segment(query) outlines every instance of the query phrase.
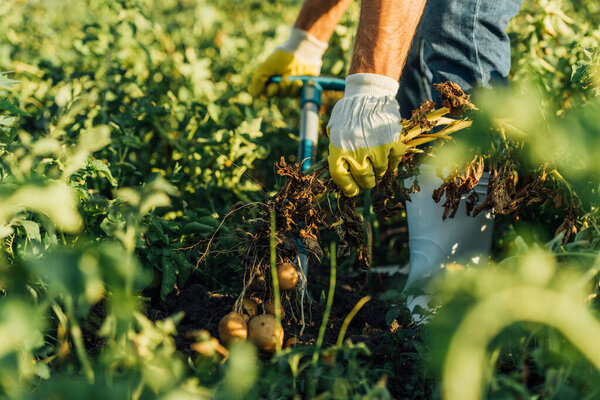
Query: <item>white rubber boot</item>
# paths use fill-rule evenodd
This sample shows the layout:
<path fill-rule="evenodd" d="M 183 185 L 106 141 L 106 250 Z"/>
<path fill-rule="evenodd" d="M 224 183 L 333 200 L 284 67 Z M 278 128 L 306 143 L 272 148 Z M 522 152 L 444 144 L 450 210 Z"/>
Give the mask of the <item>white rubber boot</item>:
<path fill-rule="evenodd" d="M 410 288 L 417 288 L 424 294 L 418 295 L 408 295 L 407 306 L 413 314 L 413 320 L 422 322 L 425 317 L 412 311 L 418 306 L 426 310 L 430 299 L 428 286 L 433 277 L 444 271 L 445 265 L 449 263 L 470 264 L 476 264 L 488 258 L 491 250 L 493 230 L 493 215 L 491 211 L 484 212 L 475 217 L 467 215 L 465 203 L 461 202 L 459 209 L 454 218 L 442 219 L 444 196 L 438 204 L 432 198 L 432 192 L 441 185 L 442 181 L 436 174 L 435 166 L 423 165 L 418 180 L 421 192 L 411 194 L 411 201 L 406 203 L 409 239 L 410 259 L 409 275 L 404 290 L 410 292 Z M 488 174 L 484 173 L 479 183 L 474 190 L 479 196 L 479 203 L 484 200 L 487 192 Z M 413 183 L 406 181 L 405 187 Z"/>

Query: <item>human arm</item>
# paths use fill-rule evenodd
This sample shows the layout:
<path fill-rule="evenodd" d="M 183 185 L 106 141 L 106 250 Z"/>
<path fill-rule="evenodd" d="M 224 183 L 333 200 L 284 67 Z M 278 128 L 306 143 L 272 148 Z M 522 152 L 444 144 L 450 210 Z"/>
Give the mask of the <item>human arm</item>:
<path fill-rule="evenodd" d="M 291 82 L 285 78 L 294 75 L 319 75 L 322 62 L 321 58 L 327 47 L 327 43 L 332 35 L 337 24 L 352 0 L 305 0 L 287 41 L 279 47 L 262 63 L 256 68 L 249 91 L 254 97 L 264 93 L 268 96 L 289 94 L 300 81 Z M 268 84 L 270 77 L 279 75 L 283 78 L 281 84 Z"/>
<path fill-rule="evenodd" d="M 346 196 L 355 196 L 361 188 L 369 189 L 375 186 L 377 180 L 382 178 L 386 171 L 397 167 L 406 149 L 400 139 L 401 131 L 399 107 L 395 97 L 398 87 L 398 82 L 411 45 L 414 34 L 427 0 L 361 0 L 361 13 L 349 75 L 346 80 L 346 89 L 344 97 L 334 106 L 328 126 L 330 144 L 328 161 L 331 177 Z"/>
<path fill-rule="evenodd" d="M 360 17 L 349 74 L 364 73 L 373 73 L 387 76 L 399 81 L 402 69 L 406 60 L 419 21 L 427 0 L 362 0 Z"/>
<path fill-rule="evenodd" d="M 305 31 L 321 41 L 327 43 L 331 37 L 336 27 L 352 0 L 305 0 L 294 26 Z"/>

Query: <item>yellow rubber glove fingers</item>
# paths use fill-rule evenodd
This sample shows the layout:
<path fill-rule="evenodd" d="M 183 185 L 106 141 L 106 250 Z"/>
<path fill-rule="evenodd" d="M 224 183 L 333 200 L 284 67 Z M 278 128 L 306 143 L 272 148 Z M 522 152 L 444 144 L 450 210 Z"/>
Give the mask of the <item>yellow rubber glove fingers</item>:
<path fill-rule="evenodd" d="M 266 88 L 265 93 L 266 97 L 273 97 L 277 96 L 282 97 L 297 97 L 300 92 L 303 85 L 302 81 L 298 80 L 290 80 L 288 75 L 283 75 L 280 83 L 269 83 Z"/>
<path fill-rule="evenodd" d="M 343 194 L 349 197 L 353 197 L 359 194 L 360 188 L 352 176 L 350 170 L 350 166 L 347 160 L 335 154 L 330 149 L 328 160 L 330 175 L 335 184 L 339 187 Z"/>
<path fill-rule="evenodd" d="M 389 157 L 388 169 L 393 170 L 397 169 L 399 164 L 401 161 L 408 148 L 405 144 L 400 141 L 392 144 L 390 152 Z"/>
<path fill-rule="evenodd" d="M 301 83 L 297 81 L 291 81 L 286 77 L 298 75 L 310 75 L 315 76 L 320 73 L 320 67 L 316 65 L 307 64 L 288 52 L 277 48 L 266 60 L 257 67 L 253 76 L 249 91 L 252 96 L 256 97 L 262 94 L 269 96 L 281 96 L 294 95 Z M 269 84 L 267 89 L 267 83 L 272 76 L 282 76 L 282 82 L 279 84 Z"/>
<path fill-rule="evenodd" d="M 359 187 L 363 189 L 370 189 L 374 187 L 376 183 L 375 174 L 372 163 L 368 157 L 361 157 L 357 155 L 354 157 L 347 157 L 346 160 L 349 164 L 351 176 Z"/>
<path fill-rule="evenodd" d="M 370 155 L 370 160 L 373 166 L 376 181 L 382 179 L 388 169 L 391 168 L 390 161 L 390 154 L 392 150 L 391 147 L 393 146 L 390 144 L 375 147 L 375 153 Z M 373 153 L 373 148 L 370 152 Z"/>
<path fill-rule="evenodd" d="M 348 197 L 352 197 L 358 194 L 360 189 L 370 189 L 375 187 L 377 181 L 382 178 L 388 168 L 392 168 L 389 164 L 391 160 L 390 156 L 393 146 L 392 144 L 387 144 L 368 149 L 364 148 L 358 149 L 354 151 L 344 150 L 330 145 L 328 161 L 329 163 L 330 174 L 334 182 L 342 191 Z M 393 167 L 397 167 L 397 162 Z"/>
<path fill-rule="evenodd" d="M 269 97 L 281 95 L 290 85 L 290 80 L 284 78 L 289 76 L 295 68 L 297 61 L 292 54 L 282 50 L 277 49 L 261 64 L 257 67 L 252 79 L 250 90 L 251 95 L 255 97 L 264 94 Z M 282 82 L 279 84 L 272 83 L 268 84 L 269 79 L 274 76 L 282 76 Z"/>
<path fill-rule="evenodd" d="M 255 97 L 256 97 L 262 94 L 269 79 L 275 75 L 282 75 L 287 69 L 289 65 L 293 62 L 294 56 L 290 53 L 278 49 L 273 52 L 266 60 L 257 67 L 253 75 L 250 90 L 250 94 Z"/>

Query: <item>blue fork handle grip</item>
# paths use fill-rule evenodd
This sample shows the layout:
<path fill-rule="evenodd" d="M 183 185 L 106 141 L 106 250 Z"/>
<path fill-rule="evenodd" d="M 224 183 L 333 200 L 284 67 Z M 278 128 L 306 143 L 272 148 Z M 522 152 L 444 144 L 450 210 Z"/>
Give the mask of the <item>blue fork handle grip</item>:
<path fill-rule="evenodd" d="M 340 78 L 329 77 L 319 76 L 291 76 L 287 78 L 292 81 L 295 80 L 299 80 L 304 83 L 309 82 L 313 82 L 319 85 L 323 90 L 344 91 L 345 89 L 345 80 Z M 274 76 L 269 79 L 269 83 L 277 83 L 281 82 L 281 76 Z"/>

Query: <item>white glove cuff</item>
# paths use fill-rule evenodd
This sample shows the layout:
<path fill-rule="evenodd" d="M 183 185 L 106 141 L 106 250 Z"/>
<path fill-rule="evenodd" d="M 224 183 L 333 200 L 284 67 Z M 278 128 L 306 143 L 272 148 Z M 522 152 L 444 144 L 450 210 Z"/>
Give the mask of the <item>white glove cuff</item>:
<path fill-rule="evenodd" d="M 395 97 L 399 88 L 399 84 L 395 79 L 382 75 L 370 73 L 360 73 L 347 76 L 345 81 L 346 83 L 344 97 L 361 96 L 367 96 L 384 97 L 388 96 Z"/>
<path fill-rule="evenodd" d="M 292 27 L 289 38 L 287 40 L 282 46 L 276 48 L 289 52 L 303 61 L 320 67 L 322 64 L 321 58 L 328 46 L 328 44 L 319 40 L 315 37 L 302 29 Z"/>

